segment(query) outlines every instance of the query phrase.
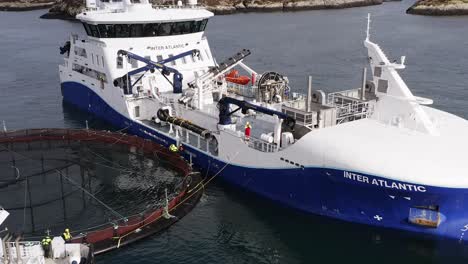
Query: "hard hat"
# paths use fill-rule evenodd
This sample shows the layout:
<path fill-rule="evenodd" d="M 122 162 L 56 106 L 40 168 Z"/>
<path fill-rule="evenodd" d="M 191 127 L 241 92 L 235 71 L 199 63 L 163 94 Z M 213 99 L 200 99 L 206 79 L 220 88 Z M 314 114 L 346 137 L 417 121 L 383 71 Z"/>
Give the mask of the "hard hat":
<path fill-rule="evenodd" d="M 67 228 L 66 227 L 65 232 L 69 232 L 71 231 Z"/>

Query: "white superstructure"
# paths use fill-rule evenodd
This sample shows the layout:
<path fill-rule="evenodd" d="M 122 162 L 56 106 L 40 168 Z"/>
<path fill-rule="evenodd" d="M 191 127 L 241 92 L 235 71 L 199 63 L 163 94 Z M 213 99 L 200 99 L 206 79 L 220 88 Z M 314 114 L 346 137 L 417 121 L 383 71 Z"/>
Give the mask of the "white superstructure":
<path fill-rule="evenodd" d="M 84 12 L 76 17 L 82 22 L 88 35 L 85 39 L 73 34 L 70 39 L 71 47 L 71 53 L 65 60 L 65 64 L 60 66 L 60 76 L 62 82 L 79 82 L 95 88 L 97 93 L 106 101 L 113 102 L 113 106 L 121 113 L 130 118 L 149 118 L 144 103 L 136 102 L 130 99 L 122 100 L 122 90 L 113 85 L 114 80 L 132 70 L 144 65 L 140 62 L 123 58 L 117 56 L 117 52 L 122 49 L 138 54 L 154 61 L 163 60 L 190 49 L 198 49 L 201 54 L 197 57 L 185 57 L 171 63 L 171 67 L 176 67 L 184 76 L 184 84 L 207 72 L 208 68 L 215 65 L 209 45 L 203 33 L 209 18 L 214 14 L 194 6 L 152 8 L 148 1 L 141 1 L 97 1 L 97 8 Z M 152 74 L 143 76 L 138 85 L 139 96 L 152 95 L 172 91 L 172 86 L 159 74 Z M 136 117 L 133 112 L 128 111 L 134 103 L 141 106 L 141 116 Z M 134 97 L 128 91 L 126 97 Z"/>

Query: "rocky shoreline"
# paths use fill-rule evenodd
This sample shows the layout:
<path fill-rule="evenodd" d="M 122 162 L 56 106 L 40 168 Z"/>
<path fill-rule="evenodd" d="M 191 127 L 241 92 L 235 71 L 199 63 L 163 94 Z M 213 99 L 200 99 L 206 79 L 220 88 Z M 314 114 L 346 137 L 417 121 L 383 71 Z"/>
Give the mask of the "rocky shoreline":
<path fill-rule="evenodd" d="M 228 14 L 248 12 L 262 12 L 285 11 L 293 11 L 319 9 L 333 9 L 357 7 L 382 4 L 383 0 L 202 0 L 198 2 L 217 15 L 224 14 Z M 49 18 L 72 19 L 84 8 L 83 1 L 77 0 L 57 0 L 48 13 L 41 17 L 44 18 Z M 152 3 L 156 5 L 167 4 L 173 1 L 157 0 L 151 0 Z"/>
<path fill-rule="evenodd" d="M 411 14 L 421 15 L 436 16 L 451 16 L 464 15 L 468 15 L 468 0 L 419 0 L 405 12 Z"/>
<path fill-rule="evenodd" d="M 6 1 L 2 1 L 0 0 L 0 11 L 26 11 L 42 9 L 50 8 L 56 3 L 53 1 L 12 1 L 10 0 Z"/>
<path fill-rule="evenodd" d="M 306 0 L 300 1 L 240 1 L 237 3 L 218 5 L 207 5 L 207 9 L 217 14 L 229 14 L 247 12 L 262 12 L 285 11 L 315 10 L 320 9 L 336 9 L 356 7 L 375 5 L 383 4 L 383 0 Z"/>
<path fill-rule="evenodd" d="M 216 14 L 227 14 L 251 12 L 297 11 L 304 10 L 327 9 L 336 9 L 376 5 L 382 4 L 383 2 L 396 0 L 199 0 L 199 3 Z M 80 0 L 21 0 L 17 1 L 11 0 L 0 0 L 0 11 L 24 11 L 50 8 L 49 12 L 43 15 L 42 18 L 73 19 L 84 7 L 84 1 Z M 408 9 L 406 13 L 411 14 L 436 16 L 459 15 L 468 15 L 468 0 L 418 0 L 415 4 Z M 150 0 L 154 5 L 170 4 L 173 0 Z"/>

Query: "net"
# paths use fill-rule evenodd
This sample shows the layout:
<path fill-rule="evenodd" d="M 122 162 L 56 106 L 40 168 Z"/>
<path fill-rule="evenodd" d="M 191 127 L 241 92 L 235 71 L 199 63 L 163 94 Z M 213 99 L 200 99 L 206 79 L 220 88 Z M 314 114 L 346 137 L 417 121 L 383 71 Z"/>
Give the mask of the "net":
<path fill-rule="evenodd" d="M 48 229 L 52 234 L 59 235 L 66 228 L 70 228 L 73 234 L 92 240 L 92 234 L 98 235 L 96 241 L 106 238 L 101 231 L 111 228 L 121 234 L 134 230 L 136 225 L 160 216 L 168 198 L 171 207 L 181 200 L 190 182 L 190 168 L 186 162 L 177 155 L 150 141 L 124 134 L 101 131 L 56 129 L 35 129 L 3 133 L 0 137 L 0 205 L 9 211 L 11 215 L 5 224 L 12 232 L 23 233 L 26 237 L 43 236 Z"/>

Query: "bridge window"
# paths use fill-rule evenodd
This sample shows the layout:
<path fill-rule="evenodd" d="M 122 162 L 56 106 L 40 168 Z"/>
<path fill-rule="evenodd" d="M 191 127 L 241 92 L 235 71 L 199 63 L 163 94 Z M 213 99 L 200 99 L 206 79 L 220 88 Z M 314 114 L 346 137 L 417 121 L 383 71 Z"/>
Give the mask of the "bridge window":
<path fill-rule="evenodd" d="M 134 25 L 130 25 L 130 37 L 143 37 L 143 24 L 132 24 Z"/>
<path fill-rule="evenodd" d="M 83 23 L 83 25 L 87 35 L 90 36 L 91 36 L 91 31 L 88 24 L 87 23 Z"/>
<path fill-rule="evenodd" d="M 145 25 L 144 26 L 144 33 L 143 31 L 144 37 L 151 37 L 156 36 L 158 35 L 158 31 L 160 24 L 147 24 Z"/>
<path fill-rule="evenodd" d="M 173 29 L 173 33 L 172 35 L 183 34 L 194 33 L 190 31 L 193 29 L 191 28 L 191 24 L 195 22 L 191 22 L 187 21 L 189 22 L 182 22 L 174 23 Z"/>
<path fill-rule="evenodd" d="M 84 28 L 88 36 L 100 38 L 118 38 L 141 37 L 145 37 L 166 36 L 186 34 L 201 32 L 205 30 L 208 20 L 207 18 L 203 20 L 195 21 L 171 22 L 162 23 L 120 24 L 104 24 L 94 25 L 86 23 L 83 23 Z"/>
<path fill-rule="evenodd" d="M 99 34 L 98 27 L 95 25 L 89 25 L 89 29 L 90 29 L 91 36 L 96 37 L 98 37 L 98 39 L 100 35 Z"/>
<path fill-rule="evenodd" d="M 158 36 L 167 36 L 171 35 L 172 25 L 174 23 L 163 23 L 165 24 L 161 24 L 158 29 Z"/>
<path fill-rule="evenodd" d="M 209 19 L 206 19 L 202 20 L 200 24 L 199 31 L 204 31 L 206 27 L 208 20 Z"/>
<path fill-rule="evenodd" d="M 111 24 L 111 27 L 115 27 L 115 38 L 125 38 L 129 37 L 129 32 L 128 25 L 126 24 L 120 24 L 113 26 Z"/>
<path fill-rule="evenodd" d="M 100 37 L 104 38 L 108 38 L 116 35 L 114 30 L 115 30 L 113 26 L 109 25 L 106 25 L 102 24 L 97 26 L 99 27 L 98 28 L 100 33 Z"/>

